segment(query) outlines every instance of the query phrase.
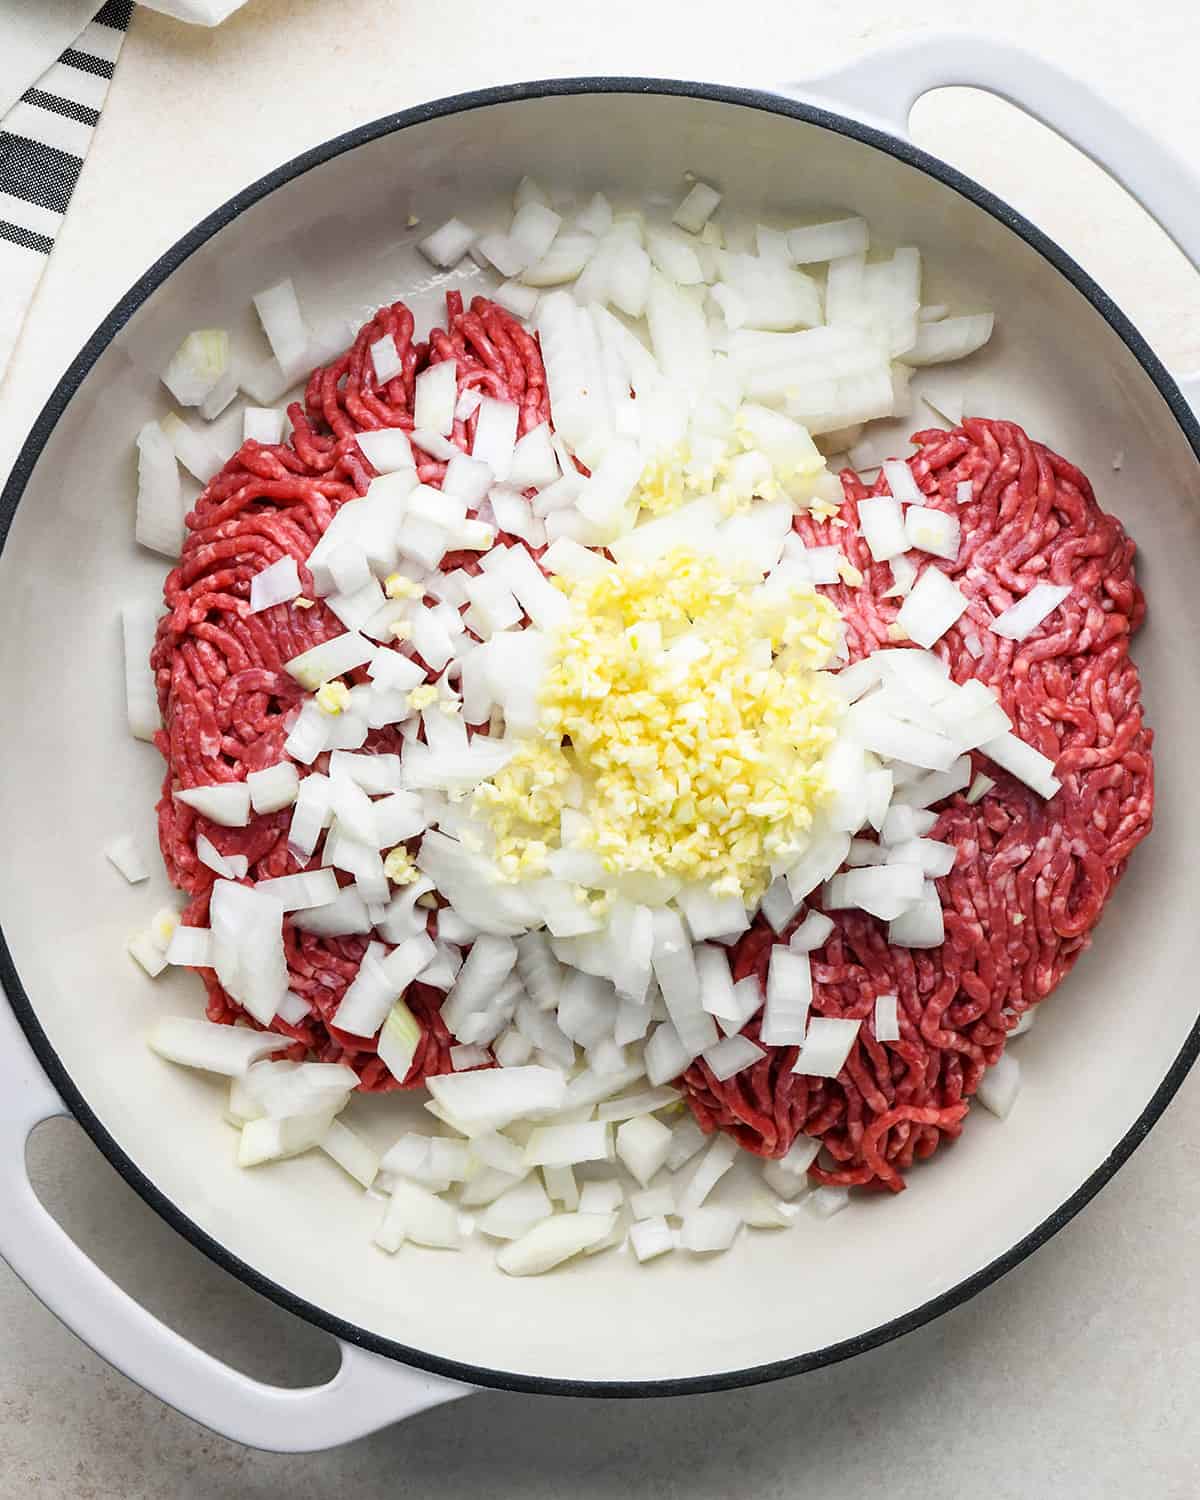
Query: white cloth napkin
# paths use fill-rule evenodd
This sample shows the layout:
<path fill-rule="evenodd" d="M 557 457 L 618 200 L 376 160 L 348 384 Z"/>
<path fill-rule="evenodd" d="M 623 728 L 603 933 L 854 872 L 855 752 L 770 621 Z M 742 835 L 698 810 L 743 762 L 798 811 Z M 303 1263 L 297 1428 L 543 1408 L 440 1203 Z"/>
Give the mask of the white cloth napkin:
<path fill-rule="evenodd" d="M 0 0 L 0 379 L 4 374 L 92 140 L 133 8 L 130 0 Z M 148 7 L 185 21 L 214 26 L 242 5 L 245 0 L 144 0 Z"/>

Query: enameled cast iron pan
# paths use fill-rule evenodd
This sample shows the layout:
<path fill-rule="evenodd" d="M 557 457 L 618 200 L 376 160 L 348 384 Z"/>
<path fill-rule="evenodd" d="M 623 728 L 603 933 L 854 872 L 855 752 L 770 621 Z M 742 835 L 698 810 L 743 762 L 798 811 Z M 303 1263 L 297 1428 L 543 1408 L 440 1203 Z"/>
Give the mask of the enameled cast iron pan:
<path fill-rule="evenodd" d="M 9 479 L 0 511 L 0 673 L 10 720 L 0 802 L 6 856 L 0 876 L 0 975 L 12 1009 L 0 1005 L 0 1253 L 82 1338 L 140 1383 L 205 1424 L 248 1443 L 290 1451 L 331 1446 L 479 1384 L 558 1393 L 647 1395 L 718 1389 L 806 1371 L 873 1347 L 931 1319 L 1003 1274 L 1074 1215 L 1124 1161 L 1166 1105 L 1200 1048 L 1194 980 L 1200 957 L 1190 878 L 1200 827 L 1193 772 L 1200 684 L 1195 607 L 1200 518 L 1200 381 L 1176 383 L 1125 317 L 1059 246 L 982 188 L 909 144 L 904 131 L 913 101 L 940 84 L 974 84 L 1015 100 L 1082 145 L 1124 182 L 1200 264 L 1197 184 L 1184 167 L 1090 92 L 1035 59 L 973 38 L 942 38 L 873 58 L 791 95 L 658 80 L 586 79 L 514 86 L 448 99 L 368 124 L 281 167 L 211 215 L 147 272 L 91 338 L 49 400 Z M 506 1279 L 483 1245 L 460 1255 L 409 1248 L 393 1260 L 370 1247 L 379 1206 L 346 1191 L 335 1166 L 317 1153 L 255 1174 L 237 1169 L 216 1080 L 162 1064 L 142 1039 L 160 1012 L 199 1013 L 199 983 L 187 972 L 145 982 L 126 956 L 124 941 L 168 892 L 89 876 L 106 841 L 130 828 L 150 847 L 161 760 L 125 730 L 118 603 L 158 590 L 163 566 L 132 541 L 132 437 L 164 404 L 157 374 L 190 328 L 225 324 L 249 336 L 249 298 L 270 277 L 291 273 L 312 314 L 363 314 L 401 295 L 429 314 L 444 291 L 415 252 L 410 211 L 430 227 L 455 212 L 481 227 L 498 216 L 520 174 L 629 201 L 676 189 L 686 169 L 722 186 L 726 221 L 835 205 L 866 216 L 887 239 L 922 246 L 931 275 L 925 299 L 996 309 L 997 335 L 973 366 L 977 410 L 1012 419 L 1083 467 L 1137 540 L 1150 613 L 1136 650 L 1157 742 L 1158 817 L 1087 955 L 1023 1041 L 1024 1090 L 1005 1124 L 974 1111 L 962 1141 L 916 1171 L 900 1197 L 859 1201 L 830 1222 L 805 1216 L 789 1234 L 743 1236 L 731 1254 L 702 1262 L 679 1256 L 642 1268 L 628 1255 L 601 1255 L 544 1278 Z M 329 1385 L 305 1392 L 266 1388 L 201 1353 L 147 1315 L 72 1245 L 36 1201 L 24 1171 L 24 1140 L 36 1121 L 70 1110 L 147 1202 L 227 1270 L 343 1341 L 343 1368 Z M 372 1134 L 387 1142 L 414 1103 L 374 1100 Z"/>

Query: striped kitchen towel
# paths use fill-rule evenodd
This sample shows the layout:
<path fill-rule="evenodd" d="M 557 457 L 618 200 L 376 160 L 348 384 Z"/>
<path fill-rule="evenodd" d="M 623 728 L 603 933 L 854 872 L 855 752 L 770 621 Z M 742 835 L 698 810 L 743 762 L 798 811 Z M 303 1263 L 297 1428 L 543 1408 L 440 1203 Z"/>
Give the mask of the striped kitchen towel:
<path fill-rule="evenodd" d="M 102 108 L 133 8 L 133 0 L 108 0 L 80 35 L 0 119 L 0 378 L 7 367 L 21 327 L 72 194 Z"/>

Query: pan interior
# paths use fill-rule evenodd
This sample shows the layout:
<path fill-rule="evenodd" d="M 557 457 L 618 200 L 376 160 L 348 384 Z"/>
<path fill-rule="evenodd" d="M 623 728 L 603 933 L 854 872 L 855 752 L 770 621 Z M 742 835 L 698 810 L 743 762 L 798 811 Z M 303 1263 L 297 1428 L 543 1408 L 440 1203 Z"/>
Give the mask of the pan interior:
<path fill-rule="evenodd" d="M 514 1378 L 593 1382 L 703 1379 L 811 1354 L 909 1314 L 1001 1257 L 1085 1184 L 1138 1118 L 1187 1039 L 1197 1011 L 1189 979 L 1200 959 L 1185 881 L 1200 829 L 1200 800 L 1189 794 L 1199 679 L 1193 606 L 1200 474 L 1185 436 L 1129 348 L 1081 293 L 1011 228 L 920 169 L 821 125 L 718 99 L 604 92 L 513 100 L 421 122 L 353 149 L 286 183 L 224 226 L 152 292 L 84 378 L 35 465 L 0 562 L 0 671 L 10 732 L 0 806 L 8 853 L 0 873 L 0 922 L 39 1023 L 85 1101 L 133 1164 L 201 1230 L 276 1286 L 376 1338 Z M 1093 946 L 1020 1044 L 1025 1086 L 1006 1124 L 975 1111 L 961 1142 L 915 1173 L 899 1199 L 866 1199 L 825 1223 L 803 1212 L 791 1233 L 745 1233 L 730 1254 L 710 1260 L 674 1255 L 642 1268 L 626 1253 L 604 1253 L 542 1279 L 507 1280 L 483 1243 L 458 1254 L 408 1249 L 391 1259 L 369 1243 L 382 1209 L 319 1154 L 255 1172 L 239 1172 L 218 1082 L 159 1062 L 144 1046 L 144 1033 L 161 1013 L 199 1014 L 202 988 L 191 974 L 147 981 L 124 952 L 125 941 L 170 894 L 164 875 L 129 888 L 102 859 L 104 843 L 129 830 L 151 851 L 162 761 L 125 733 L 118 605 L 158 590 L 164 568 L 133 545 L 134 432 L 167 408 L 156 374 L 190 328 L 226 324 L 246 350 L 261 350 L 247 310 L 252 292 L 288 274 L 310 314 L 364 318 L 383 300 L 410 298 L 423 331 L 449 285 L 469 293 L 492 284 L 474 267 L 436 276 L 414 251 L 415 239 L 454 213 L 480 228 L 499 224 L 523 171 L 552 186 L 660 208 L 681 194 L 686 170 L 722 187 L 726 223 L 774 222 L 827 207 L 865 214 L 885 240 L 918 244 L 927 252 L 927 299 L 997 310 L 998 335 L 967 371 L 970 410 L 1011 418 L 1082 466 L 1138 541 L 1150 615 L 1137 650 L 1157 740 L 1160 815 L 1154 836 L 1138 854 Z M 421 1114 L 418 1101 L 357 1100 L 348 1118 L 381 1145 Z"/>

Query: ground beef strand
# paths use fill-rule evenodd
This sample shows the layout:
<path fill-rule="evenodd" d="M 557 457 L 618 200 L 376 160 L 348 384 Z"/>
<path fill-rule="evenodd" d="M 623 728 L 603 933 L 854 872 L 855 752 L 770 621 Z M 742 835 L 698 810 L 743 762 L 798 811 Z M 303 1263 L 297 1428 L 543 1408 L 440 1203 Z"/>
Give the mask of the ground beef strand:
<path fill-rule="evenodd" d="M 705 1129 L 722 1129 L 759 1156 L 781 1157 L 801 1133 L 819 1139 L 823 1149 L 812 1175 L 823 1184 L 902 1189 L 904 1170 L 959 1133 L 972 1095 L 1021 1015 L 1051 992 L 1081 954 L 1136 845 L 1150 830 L 1153 800 L 1152 733 L 1143 720 L 1139 678 L 1128 649 L 1145 609 L 1133 572 L 1134 546 L 1117 520 L 1100 510 L 1086 476 L 1011 423 L 969 418 L 958 430 L 918 432 L 910 467 L 928 505 L 959 515 L 963 541 L 955 563 L 939 563 L 970 601 L 965 615 L 934 647 L 958 682 L 978 676 L 996 691 L 1018 735 L 1054 761 L 1062 789 L 1047 802 L 976 753 L 972 758 L 998 785 L 974 806 L 960 793 L 942 804 L 931 837 L 953 843 L 958 853 L 952 873 L 938 881 L 947 939 L 936 951 L 889 948 L 884 924 L 859 912 L 833 912 L 834 933 L 813 959 L 813 1014 L 863 1021 L 847 1063 L 835 1081 L 792 1074 L 796 1047 L 772 1047 L 758 1064 L 722 1083 L 698 1060 L 682 1079 L 691 1107 Z M 847 471 L 840 516 L 829 523 L 799 516 L 795 528 L 810 545 L 837 544 L 863 575 L 863 585 L 829 590 L 846 618 L 851 661 L 894 642 L 888 633 L 902 601 L 883 597 L 892 582 L 890 565 L 874 563 L 857 529 L 856 500 L 888 490 L 882 478 L 870 489 Z M 988 623 L 1038 581 L 1071 585 L 1071 595 L 1028 640 L 1014 643 L 988 631 Z M 735 975 L 765 977 L 775 935 L 760 918 L 731 951 Z M 901 1040 L 879 1043 L 872 1025 L 876 996 L 897 994 Z M 958 506 L 957 486 L 970 480 L 973 498 Z M 964 644 L 973 635 L 983 652 L 977 661 Z M 745 1032 L 757 1040 L 757 1020 Z"/>

